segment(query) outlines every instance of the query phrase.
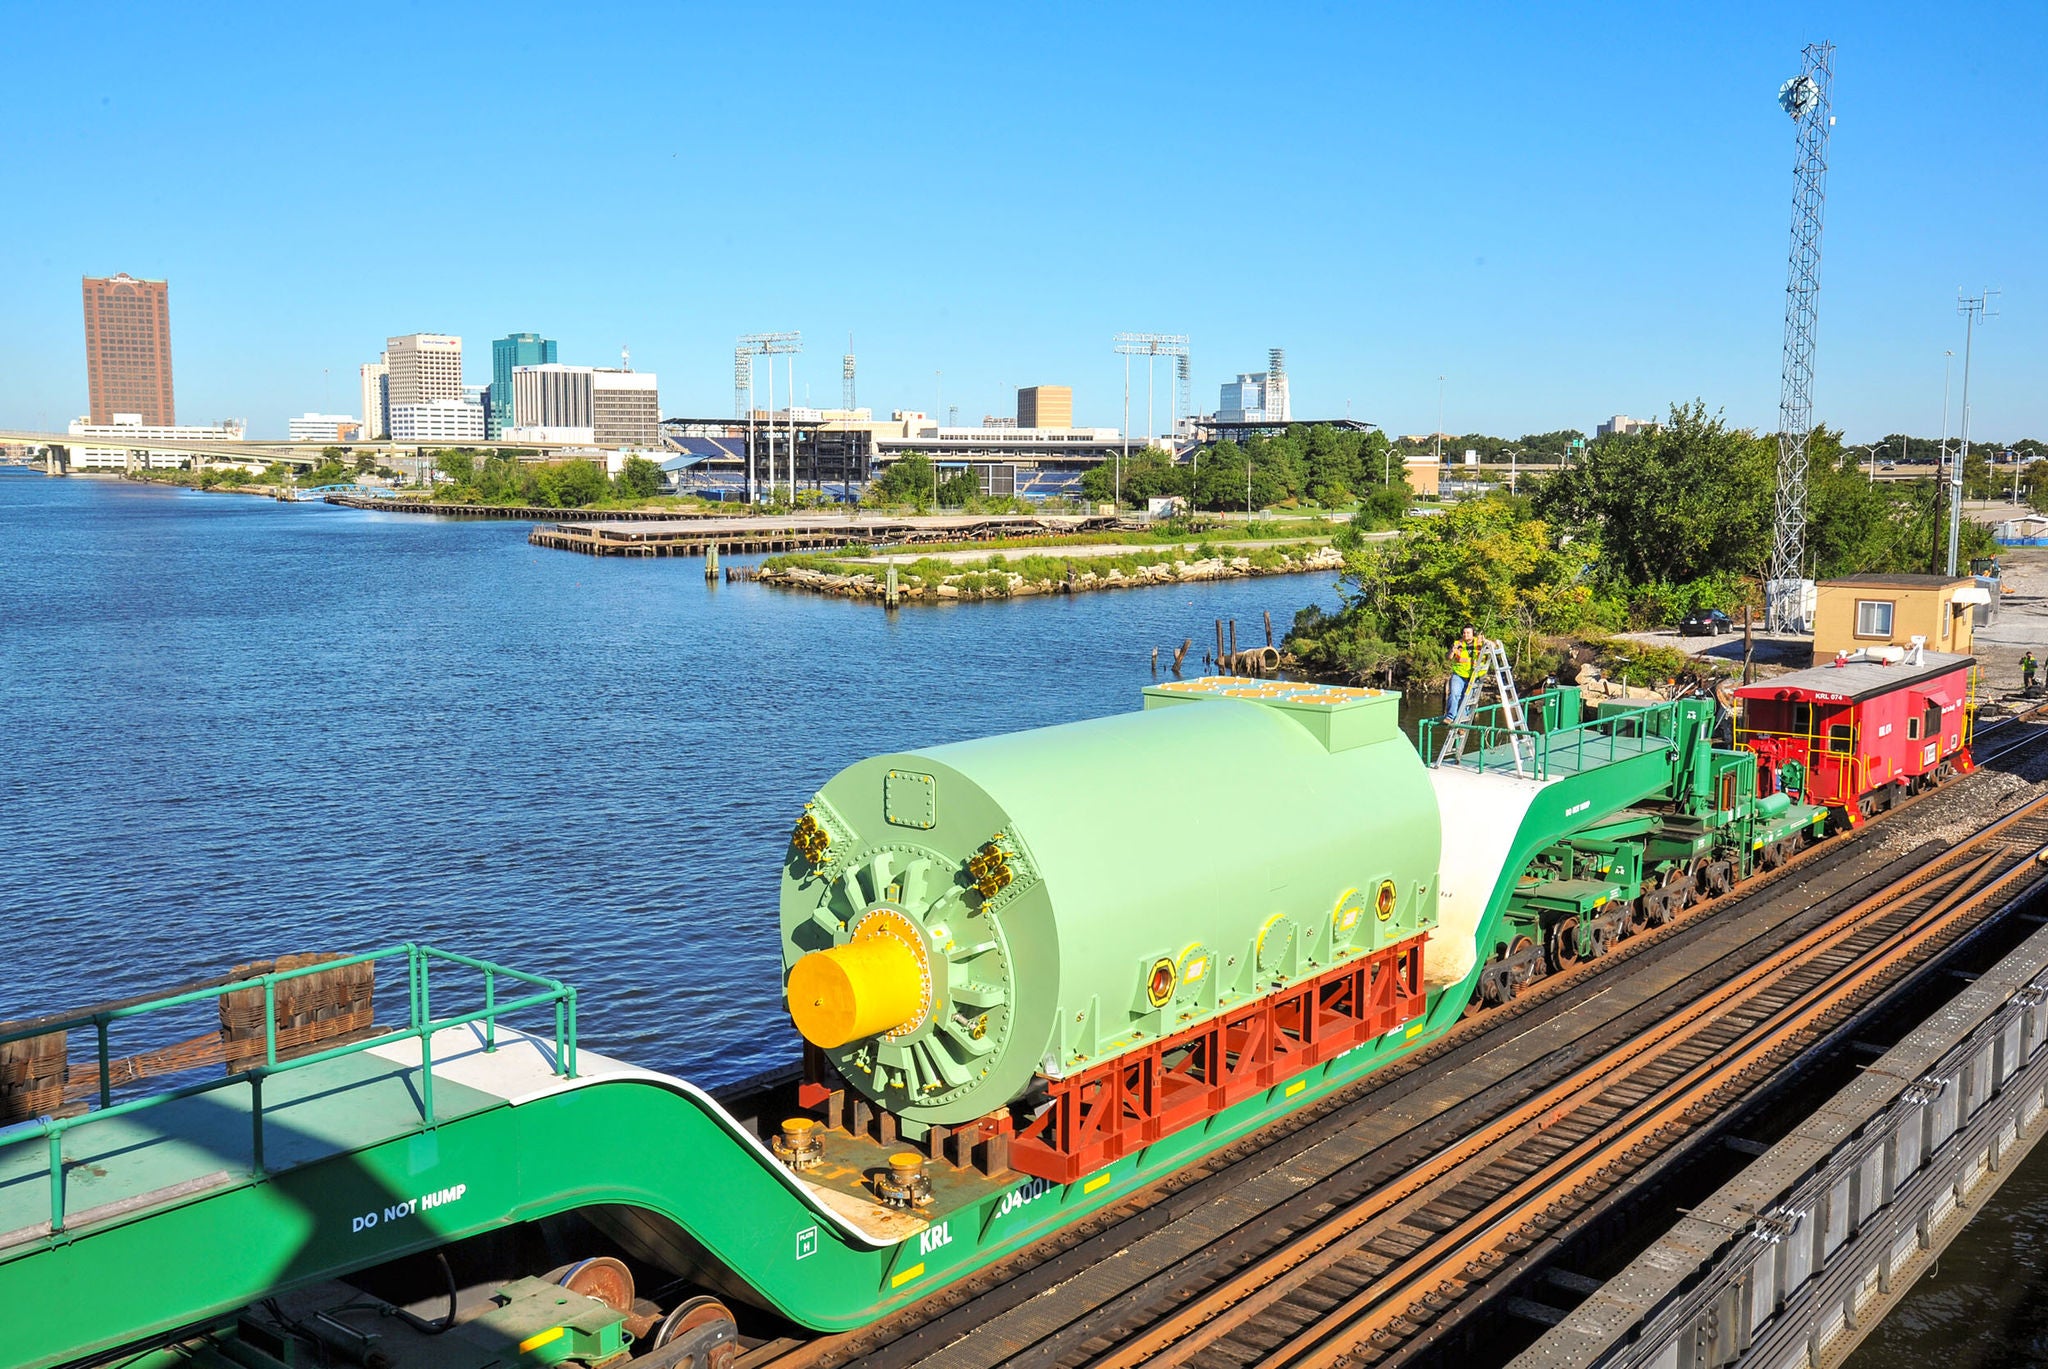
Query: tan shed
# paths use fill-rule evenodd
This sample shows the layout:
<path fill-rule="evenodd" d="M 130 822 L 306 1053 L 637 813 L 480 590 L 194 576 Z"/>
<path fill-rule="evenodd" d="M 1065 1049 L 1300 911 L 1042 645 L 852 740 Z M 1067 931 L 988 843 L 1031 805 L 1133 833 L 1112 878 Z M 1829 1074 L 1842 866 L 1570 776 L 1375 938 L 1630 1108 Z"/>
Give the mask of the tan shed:
<path fill-rule="evenodd" d="M 1885 645 L 1908 646 L 1914 637 L 1922 638 L 1928 651 L 1969 655 L 1973 648 L 1973 610 L 1989 596 L 1971 577 L 1871 573 L 1817 583 L 1813 659 L 1819 664 L 1839 654 Z"/>

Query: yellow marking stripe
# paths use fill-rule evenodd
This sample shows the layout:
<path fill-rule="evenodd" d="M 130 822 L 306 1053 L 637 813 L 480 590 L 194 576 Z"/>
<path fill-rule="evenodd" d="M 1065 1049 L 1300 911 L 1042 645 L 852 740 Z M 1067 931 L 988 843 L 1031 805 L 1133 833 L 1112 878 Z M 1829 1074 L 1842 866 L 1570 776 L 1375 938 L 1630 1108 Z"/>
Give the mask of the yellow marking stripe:
<path fill-rule="evenodd" d="M 898 1288 L 924 1274 L 926 1267 L 924 1263 L 920 1262 L 892 1276 L 890 1283 L 891 1288 Z"/>
<path fill-rule="evenodd" d="M 1298 1080 L 1288 1084 L 1284 1092 L 1284 1097 L 1292 1097 L 1306 1088 L 1306 1081 Z"/>
<path fill-rule="evenodd" d="M 1111 1175 L 1106 1174 L 1099 1174 L 1087 1180 L 1083 1184 L 1082 1189 L 1084 1196 L 1094 1193 L 1109 1183 Z"/>
<path fill-rule="evenodd" d="M 519 1343 L 517 1347 L 517 1353 L 524 1354 L 562 1338 L 565 1333 L 565 1327 L 558 1326 L 538 1333 Z"/>

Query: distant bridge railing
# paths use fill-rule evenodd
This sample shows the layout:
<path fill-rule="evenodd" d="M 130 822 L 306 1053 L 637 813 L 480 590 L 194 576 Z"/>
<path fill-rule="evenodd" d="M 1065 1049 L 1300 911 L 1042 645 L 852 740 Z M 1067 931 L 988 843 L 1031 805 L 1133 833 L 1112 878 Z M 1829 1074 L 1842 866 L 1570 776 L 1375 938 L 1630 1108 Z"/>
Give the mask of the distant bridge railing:
<path fill-rule="evenodd" d="M 344 494 L 377 497 L 394 497 L 396 492 L 388 487 L 367 485 L 356 483 L 339 483 L 308 487 L 299 487 L 289 493 L 291 498 L 298 501 L 317 501 L 332 495 Z"/>

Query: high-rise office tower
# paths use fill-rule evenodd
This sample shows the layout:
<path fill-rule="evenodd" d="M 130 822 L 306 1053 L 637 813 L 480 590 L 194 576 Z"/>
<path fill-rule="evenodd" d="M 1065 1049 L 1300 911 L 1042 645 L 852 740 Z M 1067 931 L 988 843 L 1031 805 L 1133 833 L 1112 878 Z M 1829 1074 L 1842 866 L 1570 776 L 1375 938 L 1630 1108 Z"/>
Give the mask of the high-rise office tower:
<path fill-rule="evenodd" d="M 394 407 L 427 404 L 442 400 L 460 401 L 463 397 L 462 364 L 462 342 L 459 336 L 418 333 L 392 337 L 387 340 L 386 356 L 389 368 L 389 404 Z"/>
<path fill-rule="evenodd" d="M 1021 388 L 1017 391 L 1016 427 L 1028 429 L 1070 429 L 1072 425 L 1072 387 L 1059 385 L 1040 385 Z"/>
<path fill-rule="evenodd" d="M 174 392 L 166 281 L 136 279 L 123 273 L 107 278 L 83 277 L 83 299 L 91 420 L 95 424 L 110 424 L 117 413 L 139 415 L 144 426 L 175 426 Z"/>
<path fill-rule="evenodd" d="M 388 358 L 380 358 L 379 362 L 362 364 L 359 369 L 363 412 L 362 437 L 366 440 L 378 440 L 390 437 L 389 408 L 389 373 Z"/>
<path fill-rule="evenodd" d="M 487 413 L 488 435 L 492 440 L 500 439 L 505 428 L 513 426 L 514 403 L 512 374 L 515 367 L 557 363 L 557 342 L 534 333 L 515 333 L 492 341 L 492 376 Z"/>

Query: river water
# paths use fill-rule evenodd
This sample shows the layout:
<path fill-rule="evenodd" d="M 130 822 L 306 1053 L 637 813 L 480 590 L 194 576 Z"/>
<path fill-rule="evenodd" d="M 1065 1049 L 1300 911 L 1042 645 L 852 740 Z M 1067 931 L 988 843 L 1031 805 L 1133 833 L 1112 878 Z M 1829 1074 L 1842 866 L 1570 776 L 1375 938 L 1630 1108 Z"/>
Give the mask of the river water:
<path fill-rule="evenodd" d="M 801 803 L 836 770 L 866 755 L 1134 709 L 1154 647 L 1214 641 L 1214 619 L 1236 617 L 1242 642 L 1271 610 L 1277 634 L 1310 599 L 1335 600 L 1329 576 L 1295 576 L 899 611 L 745 584 L 705 584 L 700 560 L 596 559 L 529 547 L 526 524 L 384 514 L 0 469 L 0 833 L 0 904 L 9 915 L 0 1021 L 154 989 L 283 952 L 368 949 L 413 938 L 565 979 L 577 987 L 587 1046 L 714 1085 L 793 1058 L 798 1044 L 780 1003 L 776 879 Z M 1196 758 L 1163 783 L 1205 783 Z"/>

